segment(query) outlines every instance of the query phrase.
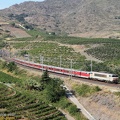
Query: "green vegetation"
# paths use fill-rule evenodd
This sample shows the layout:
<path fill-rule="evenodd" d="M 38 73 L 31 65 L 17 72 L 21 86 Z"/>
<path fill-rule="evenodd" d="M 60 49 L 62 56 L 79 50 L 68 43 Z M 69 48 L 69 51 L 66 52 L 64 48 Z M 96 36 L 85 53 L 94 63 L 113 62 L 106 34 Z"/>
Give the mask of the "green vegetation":
<path fill-rule="evenodd" d="M 31 34 L 31 37 L 21 38 L 17 38 L 13 40 L 17 41 L 21 41 L 25 42 L 29 41 L 33 41 L 37 39 L 41 41 L 42 40 L 43 40 L 45 36 L 48 36 L 48 34 L 40 30 L 33 29 L 31 30 L 26 30 L 26 31 L 30 36 Z"/>
<path fill-rule="evenodd" d="M 50 81 L 46 87 L 46 99 L 47 99 L 52 102 L 54 102 L 59 101 L 62 96 L 65 96 L 65 92 L 61 86 L 59 85 L 62 85 L 63 82 L 59 79 L 58 78 L 54 78 L 50 80 Z"/>
<path fill-rule="evenodd" d="M 35 30 L 30 30 L 26 32 L 32 36 L 32 37 L 36 38 L 36 36 L 42 36 L 44 39 L 45 36 L 49 36 L 48 35 L 47 33 L 40 30 L 34 29 Z"/>
<path fill-rule="evenodd" d="M 45 38 L 45 41 L 56 41 L 60 43 L 67 44 L 75 45 L 88 44 L 94 44 L 109 43 L 120 43 L 120 41 L 116 39 L 112 39 L 102 38 L 84 38 L 76 37 L 62 36 L 57 36 L 49 35 L 48 37 L 48 34 Z"/>
<path fill-rule="evenodd" d="M 55 102 L 59 101 L 61 97 L 65 96 L 65 91 L 61 86 L 63 83 L 60 79 L 56 78 L 50 78 L 47 69 L 43 74 L 41 78 L 40 84 L 41 83 L 42 84 L 45 91 L 46 99 L 51 102 Z"/>
<path fill-rule="evenodd" d="M 86 60 L 85 61 L 85 57 L 76 52 L 71 48 L 66 46 L 62 46 L 58 44 L 60 43 L 69 44 L 75 45 L 75 44 L 79 45 L 83 44 L 89 48 L 86 52 L 90 55 L 91 55 L 98 59 L 103 60 L 103 62 L 102 63 L 98 63 L 93 61 L 93 71 L 102 71 L 114 73 L 120 75 L 120 68 L 119 70 L 120 64 L 119 66 L 120 62 L 119 57 L 120 57 L 119 52 L 120 54 L 119 47 L 120 41 L 116 39 L 104 39 L 96 38 L 98 39 L 89 38 L 91 39 L 85 38 L 81 38 L 64 36 L 50 35 L 46 33 L 36 30 L 31 30 L 27 32 L 32 36 L 30 39 L 26 38 L 22 40 L 26 40 L 23 42 L 11 44 L 14 47 L 18 49 L 19 49 L 19 55 L 24 55 L 24 53 L 28 53 L 30 56 L 30 60 L 40 63 L 42 62 L 42 59 L 40 59 L 40 56 L 44 56 L 43 61 L 44 64 L 56 66 L 60 66 L 66 68 L 70 68 L 71 60 L 72 58 L 72 68 L 75 69 L 86 71 L 90 71 L 91 70 L 90 65 L 91 64 L 90 61 Z M 91 48 L 90 49 L 90 44 L 97 44 L 97 45 L 98 47 Z M 34 40 L 36 39 L 41 41 L 39 42 L 27 42 L 30 40 Z M 60 63 L 60 58 L 62 62 Z M 98 43 L 99 44 L 101 45 L 98 46 Z M 40 37 L 40 38 L 38 37 L 39 35 Z M 37 39 L 36 37 L 37 35 Z M 41 38 L 42 36 L 42 40 Z"/>
<path fill-rule="evenodd" d="M 11 14 L 10 14 L 7 16 L 11 18 L 9 19 L 15 19 L 22 23 L 23 25 L 24 23 L 24 27 L 27 29 L 28 29 L 32 30 L 33 28 L 33 26 L 25 21 L 25 17 L 29 16 L 28 15 L 24 13 L 22 14 L 17 15 Z M 15 28 L 15 24 L 16 23 L 12 24 Z"/>
<path fill-rule="evenodd" d="M 16 91 L 8 88 L 3 84 L 0 83 L 0 96 L 1 94 L 0 100 L 0 109 L 4 109 L 2 111 L 0 110 L 0 113 L 1 114 L 5 113 L 7 114 L 11 113 L 16 119 L 28 118 L 30 120 L 44 120 L 48 119 L 57 120 L 66 120 L 66 119 L 63 114 L 54 107 L 52 106 L 50 106 L 45 103 L 41 101 L 37 100 L 37 97 L 35 97 L 27 93 L 23 93 L 22 91 L 22 93 L 16 90 Z"/>
<path fill-rule="evenodd" d="M 22 86 L 23 80 L 20 79 L 16 77 L 14 77 L 5 73 L 0 71 L 0 82 L 9 83 L 15 83 L 17 85 Z"/>
<path fill-rule="evenodd" d="M 15 62 L 10 62 L 7 66 L 9 72 L 15 71 L 17 68 L 17 64 L 16 66 Z"/>
<path fill-rule="evenodd" d="M 0 49 L 6 46 L 6 43 L 0 40 Z"/>
<path fill-rule="evenodd" d="M 20 42 L 22 43 L 18 43 L 12 44 L 14 48 L 19 49 L 23 49 L 24 48 L 29 44 L 31 43 L 28 42 Z"/>
<path fill-rule="evenodd" d="M 77 107 L 78 106 L 73 105 L 71 102 L 67 101 L 65 97 L 64 97 L 60 99 L 61 100 L 56 103 L 58 107 L 61 107 L 59 108 L 64 109 L 68 111 L 71 115 L 75 117 L 76 120 L 88 120 L 82 115 L 84 114 L 81 114 Z"/>
<path fill-rule="evenodd" d="M 60 66 L 60 56 L 62 61 L 61 66 L 66 68 L 70 68 L 70 63 L 72 58 L 73 62 L 73 68 L 75 68 L 79 69 L 82 65 L 84 61 L 85 57 L 80 55 L 79 53 L 73 52 L 75 51 L 71 48 L 65 46 L 61 46 L 57 43 L 41 42 L 30 43 L 28 42 L 22 42 L 24 43 L 19 43 L 11 44 L 16 48 L 22 49 L 21 54 L 25 51 L 32 57 L 32 60 L 34 56 L 34 61 L 37 62 L 41 62 L 39 57 L 37 56 L 39 55 L 44 56 L 44 64 L 52 65 L 56 66 Z M 28 50 L 23 50 L 27 48 L 28 48 L 30 49 Z"/>
<path fill-rule="evenodd" d="M 113 43 L 104 44 L 101 46 L 90 49 L 86 51 L 88 54 L 92 55 L 97 58 L 104 61 L 108 61 L 112 60 L 110 61 L 118 60 L 120 57 L 120 42 L 116 43 L 112 42 Z"/>
<path fill-rule="evenodd" d="M 13 27 L 15 27 L 15 22 L 11 22 L 10 25 Z"/>
<path fill-rule="evenodd" d="M 7 69 L 9 73 L 10 72 L 17 71 L 17 64 L 16 66 L 15 62 L 11 62 L 7 63 L 8 62 L 3 62 L 2 65 L 2 69 Z"/>
<path fill-rule="evenodd" d="M 65 92 L 61 86 L 63 83 L 60 79 L 56 78 L 50 78 L 47 70 L 46 70 L 41 77 L 41 78 L 37 76 L 29 76 L 29 75 L 24 77 L 24 74 L 22 72 L 15 77 L 13 76 L 16 75 L 16 72 L 12 71 L 12 76 L 1 71 L 0 74 L 0 82 L 6 83 L 10 86 L 13 86 L 13 90 L 12 88 L 8 88 L 3 84 L 2 83 L 3 88 L 1 88 L 1 83 L 0 86 L 0 93 L 2 93 L 0 99 L 0 104 L 1 102 L 0 108 L 2 111 L 0 109 L 0 113 L 4 113 L 3 112 L 8 114 L 11 113 L 15 115 L 16 119 L 27 118 L 30 120 L 34 119 L 34 120 L 38 119 L 43 120 L 49 119 L 56 120 L 66 120 L 66 119 L 63 114 L 54 107 L 55 105 L 58 109 L 59 107 L 66 110 L 70 113 L 70 114 L 76 118 L 76 120 L 87 120 L 84 117 L 77 108 L 76 106 L 69 102 L 65 96 Z M 1 67 L 6 66 L 10 63 L 8 63 L 4 62 L 5 65 L 1 62 L 0 63 L 1 68 L 3 71 L 3 68 Z M 8 67 L 4 67 L 5 70 L 8 71 Z M 10 83 L 14 83 L 15 84 L 14 86 Z M 18 72 L 21 70 L 17 69 Z M 51 104 L 50 106 L 47 104 Z M 10 73 L 11 75 L 11 72 L 9 72 Z"/>
<path fill-rule="evenodd" d="M 112 39 L 92 38 L 80 38 L 76 37 L 60 36 L 47 33 L 36 29 L 27 31 L 32 37 L 27 38 L 23 38 L 15 39 L 15 41 L 17 40 L 21 41 L 16 43 L 11 43 L 11 45 L 15 48 L 19 50 L 19 53 L 16 55 L 23 56 L 27 53 L 30 55 L 30 60 L 31 60 L 38 63 L 42 62 L 42 58 L 40 61 L 40 56 L 44 56 L 43 61 L 44 64 L 56 66 L 60 66 L 66 68 L 70 68 L 71 61 L 72 59 L 72 68 L 75 69 L 86 71 L 90 71 L 90 61 L 86 60 L 85 61 L 85 57 L 76 52 L 71 48 L 66 46 L 60 45 L 59 44 L 59 43 L 75 45 L 84 45 L 88 47 L 86 48 L 90 48 L 86 51 L 89 55 L 95 56 L 94 57 L 103 61 L 102 63 L 98 63 L 93 61 L 93 71 L 104 71 L 114 73 L 120 75 L 120 68 L 119 70 L 120 64 L 119 66 L 120 62 L 119 57 L 120 57 L 119 53 L 120 53 L 119 49 L 120 41 L 116 39 Z M 90 46 L 94 44 L 95 44 L 98 46 L 91 48 L 92 47 Z M 34 41 L 35 40 L 39 42 L 32 42 L 30 41 Z M 60 65 L 60 58 L 62 62 L 61 63 Z"/>
<path fill-rule="evenodd" d="M 26 82 L 27 89 L 32 90 L 42 90 L 43 88 L 43 87 L 40 83 L 35 80 L 32 79 L 28 79 Z"/>
<path fill-rule="evenodd" d="M 115 95 L 119 97 L 120 99 L 120 92 L 115 92 Z M 120 105 L 120 104 L 119 103 L 119 105 Z"/>
<path fill-rule="evenodd" d="M 83 97 L 87 97 L 96 92 L 97 92 L 101 90 L 98 86 L 94 86 L 92 87 L 88 85 L 84 84 L 80 85 L 75 85 L 73 88 L 77 94 Z"/>

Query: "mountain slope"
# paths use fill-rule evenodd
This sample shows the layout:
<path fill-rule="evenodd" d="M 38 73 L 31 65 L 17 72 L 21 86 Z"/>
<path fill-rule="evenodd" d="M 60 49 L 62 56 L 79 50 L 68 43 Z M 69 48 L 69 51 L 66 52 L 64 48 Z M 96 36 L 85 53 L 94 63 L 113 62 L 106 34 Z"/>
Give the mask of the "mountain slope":
<path fill-rule="evenodd" d="M 47 0 L 43 2 L 26 2 L 12 6 L 11 7 L 0 11 L 0 15 L 8 16 L 10 13 L 17 14 L 26 14 L 25 20 L 30 23 L 37 25 L 38 27 L 47 31 L 54 31 L 59 33 L 59 32 L 71 34 L 75 34 L 77 33 L 82 35 L 84 33 L 88 33 L 86 34 L 92 33 L 93 35 L 97 33 L 101 33 L 102 34 L 106 32 L 107 34 L 112 35 L 114 30 L 115 31 L 119 32 L 115 35 L 119 35 L 120 27 L 120 1 L 118 0 L 108 0 L 60 0 Z"/>

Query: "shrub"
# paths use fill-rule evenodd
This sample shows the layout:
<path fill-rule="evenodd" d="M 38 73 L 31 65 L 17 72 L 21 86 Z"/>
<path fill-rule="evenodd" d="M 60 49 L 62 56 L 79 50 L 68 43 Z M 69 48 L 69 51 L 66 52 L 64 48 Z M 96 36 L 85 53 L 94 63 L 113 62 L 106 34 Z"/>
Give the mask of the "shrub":
<path fill-rule="evenodd" d="M 92 94 L 101 90 L 98 86 L 91 86 L 84 84 L 80 85 L 75 85 L 73 89 L 75 89 L 75 92 L 79 95 L 85 97 L 90 96 Z"/>
<path fill-rule="evenodd" d="M 16 66 L 15 62 L 11 62 L 7 65 L 8 71 L 12 72 L 17 69 L 17 64 Z"/>
<path fill-rule="evenodd" d="M 71 104 L 68 108 L 67 108 L 70 114 L 75 115 L 73 114 L 79 111 L 76 105 Z"/>
<path fill-rule="evenodd" d="M 28 79 L 26 83 L 27 89 L 33 90 L 31 89 L 41 90 L 42 88 L 41 84 L 36 81 L 37 80 L 30 79 L 29 80 Z"/>

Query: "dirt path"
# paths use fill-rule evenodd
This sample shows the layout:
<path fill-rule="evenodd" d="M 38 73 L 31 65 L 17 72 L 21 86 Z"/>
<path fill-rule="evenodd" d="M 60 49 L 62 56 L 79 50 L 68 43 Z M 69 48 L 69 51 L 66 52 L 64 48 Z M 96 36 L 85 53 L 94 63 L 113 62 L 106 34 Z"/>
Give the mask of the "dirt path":
<path fill-rule="evenodd" d="M 99 44 L 91 45 L 89 45 L 89 48 L 84 45 L 70 45 L 58 43 L 58 44 L 62 46 L 66 46 L 74 49 L 75 52 L 78 52 L 82 55 L 86 57 L 86 60 L 90 60 L 98 62 L 104 62 L 100 60 L 95 58 L 95 57 L 92 56 L 87 54 L 85 51 L 91 48 L 93 48 L 99 46 Z"/>
<path fill-rule="evenodd" d="M 76 52 L 80 52 L 81 54 L 81 55 L 85 56 L 87 60 L 90 60 L 98 62 L 103 62 L 101 60 L 97 59 L 96 58 L 92 56 L 87 54 L 85 51 L 91 48 L 93 48 L 98 46 L 100 45 L 91 45 L 90 48 L 85 47 L 85 45 L 73 45 L 71 46 Z"/>
<path fill-rule="evenodd" d="M 69 115 L 70 114 L 65 111 L 60 109 L 58 110 L 61 111 L 65 116 L 68 120 L 75 120 L 73 117 Z"/>

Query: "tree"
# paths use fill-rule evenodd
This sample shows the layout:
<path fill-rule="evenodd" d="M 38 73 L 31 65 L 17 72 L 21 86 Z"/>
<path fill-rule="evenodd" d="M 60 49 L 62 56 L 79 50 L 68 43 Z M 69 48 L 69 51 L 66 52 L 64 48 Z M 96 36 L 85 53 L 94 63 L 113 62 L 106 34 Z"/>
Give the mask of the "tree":
<path fill-rule="evenodd" d="M 61 86 L 63 83 L 60 79 L 56 78 L 55 78 L 51 79 L 51 80 L 47 86 L 46 87 L 46 97 L 49 101 L 54 102 L 58 101 L 60 98 L 61 97 L 65 95 L 65 91 Z"/>
<path fill-rule="evenodd" d="M 11 18 L 14 17 L 14 14 L 11 13 L 7 16 Z"/>
<path fill-rule="evenodd" d="M 27 29 L 33 30 L 33 29 L 32 25 L 31 25 L 27 23 L 23 25 L 25 26 L 24 27 Z"/>
<path fill-rule="evenodd" d="M 29 79 L 29 81 L 28 79 L 26 83 L 27 89 L 33 90 L 32 89 L 38 90 L 42 90 L 43 89 L 42 85 L 35 80 L 31 79 Z"/>
<path fill-rule="evenodd" d="M 16 66 L 15 62 L 11 62 L 7 65 L 8 71 L 12 72 L 17 69 L 17 64 Z"/>
<path fill-rule="evenodd" d="M 11 24 L 11 26 L 15 27 L 15 23 L 13 22 L 9 23 Z"/>
<path fill-rule="evenodd" d="M 41 81 L 43 84 L 47 84 L 50 80 L 52 78 L 49 77 L 48 70 L 45 70 L 45 71 L 42 76 Z"/>
<path fill-rule="evenodd" d="M 68 108 L 69 113 L 73 115 L 75 115 L 73 114 L 79 111 L 76 105 L 71 104 Z"/>
<path fill-rule="evenodd" d="M 2 66 L 3 70 L 5 68 L 7 68 L 7 62 L 5 62 L 7 61 L 3 62 Z"/>
<path fill-rule="evenodd" d="M 20 55 L 21 54 L 23 56 L 29 53 L 26 51 L 21 51 Z"/>

